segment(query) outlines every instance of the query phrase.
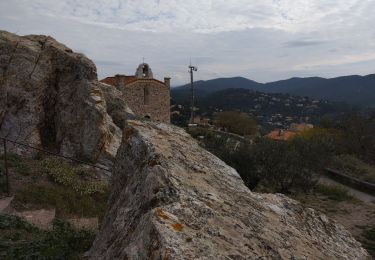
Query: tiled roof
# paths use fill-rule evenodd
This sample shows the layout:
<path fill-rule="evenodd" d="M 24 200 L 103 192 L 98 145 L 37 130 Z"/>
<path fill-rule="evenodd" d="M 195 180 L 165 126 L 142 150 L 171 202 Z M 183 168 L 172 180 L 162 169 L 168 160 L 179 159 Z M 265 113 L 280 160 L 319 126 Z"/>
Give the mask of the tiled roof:
<path fill-rule="evenodd" d="M 108 77 L 104 79 L 103 79 L 99 81 L 113 86 L 119 85 L 118 84 L 118 80 L 121 78 L 125 80 L 125 84 L 127 84 L 137 80 L 138 79 L 134 76 L 130 76 L 120 75 L 118 76 Z"/>
<path fill-rule="evenodd" d="M 124 79 L 125 81 L 125 85 L 138 81 L 154 81 L 159 83 L 165 85 L 165 83 L 161 81 L 155 79 L 139 78 L 138 78 L 135 76 L 115 75 L 117 76 L 109 77 L 108 77 L 99 81 L 113 86 L 117 86 L 118 84 L 118 80 L 120 79 Z"/>
<path fill-rule="evenodd" d="M 165 85 L 165 83 L 156 79 L 140 78 L 136 78 L 135 80 L 127 83 L 125 84 L 130 84 L 134 83 L 138 81 L 153 81 L 158 83 L 161 84 Z"/>
<path fill-rule="evenodd" d="M 99 81 L 102 82 L 113 86 L 116 85 L 116 79 L 113 77 L 107 77 Z"/>
<path fill-rule="evenodd" d="M 276 129 L 265 136 L 271 139 L 276 140 L 286 141 L 293 137 L 298 133 L 290 131 L 285 131 L 280 129 Z"/>

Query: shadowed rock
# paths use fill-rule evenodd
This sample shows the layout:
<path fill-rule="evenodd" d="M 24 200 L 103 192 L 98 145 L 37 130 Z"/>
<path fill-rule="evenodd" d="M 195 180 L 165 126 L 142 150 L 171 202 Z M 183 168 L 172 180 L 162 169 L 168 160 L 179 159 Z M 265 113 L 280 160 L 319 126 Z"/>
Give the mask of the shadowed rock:
<path fill-rule="evenodd" d="M 129 111 L 121 97 L 111 92 L 116 90 L 98 82 L 96 68 L 93 62 L 82 54 L 75 53 L 69 48 L 50 37 L 39 35 L 19 36 L 0 30 L 0 136 L 52 150 L 65 155 L 102 163 L 110 165 L 120 144 L 122 131 L 119 127 L 124 127 L 125 117 Z M 120 106 L 112 107 L 110 112 L 116 116 L 115 124 L 107 110 L 107 102 L 112 104 L 116 101 Z"/>
<path fill-rule="evenodd" d="M 305 208 L 299 203 L 283 195 L 259 194 L 251 192 L 243 183 L 237 172 L 213 155 L 200 147 L 184 130 L 170 125 L 147 122 L 129 121 L 116 160 L 112 183 L 112 192 L 101 230 L 86 257 L 93 259 L 369 259 L 368 254 L 354 238 L 340 225 L 311 209 Z"/>

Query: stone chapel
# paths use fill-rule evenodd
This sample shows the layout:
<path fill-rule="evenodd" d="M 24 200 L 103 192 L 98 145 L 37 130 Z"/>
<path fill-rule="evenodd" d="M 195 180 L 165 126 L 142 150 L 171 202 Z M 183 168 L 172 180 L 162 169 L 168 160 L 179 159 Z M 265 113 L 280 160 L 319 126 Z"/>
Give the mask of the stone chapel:
<path fill-rule="evenodd" d="M 128 105 L 137 116 L 160 122 L 170 123 L 170 77 L 165 77 L 163 82 L 153 78 L 153 74 L 150 66 L 146 63 L 141 63 L 138 67 L 134 76 L 117 75 L 103 79 L 101 82 L 111 85 L 115 87 L 124 93 L 125 99 Z"/>

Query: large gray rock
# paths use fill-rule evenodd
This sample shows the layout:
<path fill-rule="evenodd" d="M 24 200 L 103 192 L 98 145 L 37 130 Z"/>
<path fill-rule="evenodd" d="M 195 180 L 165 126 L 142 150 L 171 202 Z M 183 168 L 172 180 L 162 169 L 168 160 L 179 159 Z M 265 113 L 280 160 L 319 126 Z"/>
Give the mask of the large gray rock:
<path fill-rule="evenodd" d="M 246 187 L 236 171 L 202 148 L 183 129 L 160 123 L 129 121 L 119 150 L 116 158 L 109 204 L 100 232 L 87 256 L 91 259 L 323 259 L 369 259 L 368 254 L 354 238 L 340 225 L 311 209 L 306 209 L 299 203 L 282 195 L 261 194 L 253 193 Z"/>
<path fill-rule="evenodd" d="M 0 136 L 36 146 L 50 149 L 62 154 L 105 164 L 110 164 L 115 155 L 120 144 L 125 118 L 118 118 L 126 115 L 129 111 L 124 102 L 116 107 L 116 111 L 127 109 L 126 112 L 117 112 L 116 116 L 117 126 L 113 121 L 107 110 L 107 101 L 121 103 L 121 96 L 117 96 L 112 90 L 118 92 L 115 88 L 110 89 L 103 84 L 98 82 L 96 68 L 93 62 L 81 54 L 75 53 L 69 48 L 50 37 L 34 35 L 21 37 L 4 31 L 0 31 Z"/>

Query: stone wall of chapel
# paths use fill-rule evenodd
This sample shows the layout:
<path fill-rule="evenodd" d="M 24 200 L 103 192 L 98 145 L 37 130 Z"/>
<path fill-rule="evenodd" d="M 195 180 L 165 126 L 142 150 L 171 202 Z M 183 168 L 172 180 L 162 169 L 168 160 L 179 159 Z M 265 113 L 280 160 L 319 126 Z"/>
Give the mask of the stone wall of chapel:
<path fill-rule="evenodd" d="M 137 80 L 137 82 L 126 85 L 121 89 L 125 94 L 125 98 L 127 103 L 132 110 L 137 115 L 141 117 L 149 117 L 151 120 L 156 121 L 170 123 L 170 89 L 164 84 L 156 82 L 152 80 Z M 148 94 L 148 97 L 144 96 Z"/>

